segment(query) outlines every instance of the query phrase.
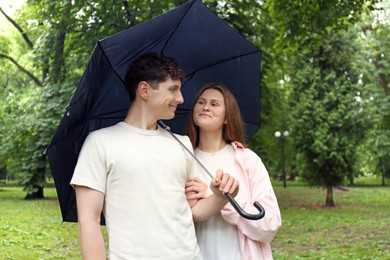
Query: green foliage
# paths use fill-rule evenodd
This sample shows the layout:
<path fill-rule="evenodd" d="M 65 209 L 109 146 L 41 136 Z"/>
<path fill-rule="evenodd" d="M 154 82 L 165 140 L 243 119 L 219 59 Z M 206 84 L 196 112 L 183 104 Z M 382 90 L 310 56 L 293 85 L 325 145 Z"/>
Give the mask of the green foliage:
<path fill-rule="evenodd" d="M 267 7 L 275 25 L 280 29 L 276 45 L 280 48 L 290 48 L 295 51 L 300 47 L 312 48 L 321 45 L 321 42 L 327 37 L 329 33 L 347 29 L 351 25 L 357 22 L 367 6 L 372 9 L 377 0 L 369 1 L 364 0 L 350 1 L 326 0 L 307 1 L 297 0 L 271 0 L 265 2 Z"/>
<path fill-rule="evenodd" d="M 367 134 L 366 138 L 362 140 L 357 150 L 359 158 L 358 162 L 355 166 L 356 170 L 365 173 L 381 175 L 386 175 L 390 170 L 386 162 L 390 161 L 390 127 L 389 120 L 390 102 L 388 86 L 390 75 L 388 68 L 390 64 L 390 60 L 387 54 L 390 50 L 390 46 L 389 41 L 390 33 L 388 25 L 390 21 L 384 12 L 389 9 L 390 1 L 383 1 L 382 4 L 388 6 L 382 10 L 378 10 L 368 15 L 364 16 L 363 20 L 352 28 L 359 37 L 355 39 L 356 43 L 362 46 L 358 55 L 354 56 L 355 67 L 359 66 L 361 71 L 361 83 L 366 87 L 360 91 L 360 101 L 364 106 L 368 120 L 367 125 Z"/>
<path fill-rule="evenodd" d="M 353 175 L 353 166 L 356 160 L 355 149 L 365 134 L 365 114 L 356 100 L 357 93 L 362 89 L 359 83 L 359 73 L 353 66 L 351 62 L 353 56 L 358 50 L 347 34 L 334 34 L 324 41 L 323 46 L 316 52 L 301 50 L 301 54 L 295 58 L 292 69 L 292 83 L 294 87 L 290 99 L 290 106 L 292 110 L 290 123 L 297 153 L 296 157 L 299 173 L 309 184 L 328 187 L 341 185 L 345 178 Z"/>

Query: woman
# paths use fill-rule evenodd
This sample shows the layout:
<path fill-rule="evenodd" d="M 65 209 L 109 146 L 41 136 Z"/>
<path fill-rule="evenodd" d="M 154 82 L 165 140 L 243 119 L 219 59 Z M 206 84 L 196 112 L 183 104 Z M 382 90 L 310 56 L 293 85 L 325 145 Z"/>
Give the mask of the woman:
<path fill-rule="evenodd" d="M 195 155 L 210 172 L 215 172 L 220 169 L 229 174 L 239 181 L 239 190 L 235 199 L 246 212 L 253 214 L 259 213 L 253 206 L 255 201 L 260 202 L 265 209 L 266 215 L 260 220 L 250 220 L 242 218 L 228 202 L 219 213 L 205 221 L 196 223 L 197 238 L 204 259 L 243 259 L 247 260 L 272 259 L 272 253 L 270 244 L 281 225 L 281 216 L 277 201 L 266 169 L 260 158 L 252 151 L 244 146 L 245 140 L 243 126 L 238 105 L 233 95 L 225 86 L 211 83 L 204 86 L 196 97 L 196 101 L 192 109 L 192 119 L 189 123 L 188 134 L 195 150 Z M 204 183 L 209 183 L 211 178 L 201 169 L 198 176 Z M 208 186 L 205 197 L 209 196 L 213 193 Z M 199 182 L 194 179 L 194 184 L 199 190 Z"/>

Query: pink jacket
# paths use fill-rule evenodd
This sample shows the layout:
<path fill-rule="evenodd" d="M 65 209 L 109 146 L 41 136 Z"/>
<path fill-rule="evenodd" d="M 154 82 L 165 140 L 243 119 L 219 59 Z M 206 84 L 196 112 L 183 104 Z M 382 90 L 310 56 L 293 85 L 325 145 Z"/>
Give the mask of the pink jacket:
<path fill-rule="evenodd" d="M 235 199 L 244 211 L 253 214 L 257 214 L 258 210 L 253 205 L 255 201 L 259 201 L 265 210 L 265 216 L 259 220 L 249 220 L 241 217 L 229 203 L 221 210 L 222 217 L 229 223 L 237 226 L 238 231 L 241 255 L 243 260 L 248 260 L 273 259 L 270 243 L 273 239 L 282 223 L 281 216 L 277 200 L 267 171 L 259 156 L 249 149 L 244 148 L 239 142 L 233 142 L 232 145 L 234 149 L 236 162 L 241 166 L 242 170 L 241 174 L 237 177 L 240 184 L 239 192 Z"/>

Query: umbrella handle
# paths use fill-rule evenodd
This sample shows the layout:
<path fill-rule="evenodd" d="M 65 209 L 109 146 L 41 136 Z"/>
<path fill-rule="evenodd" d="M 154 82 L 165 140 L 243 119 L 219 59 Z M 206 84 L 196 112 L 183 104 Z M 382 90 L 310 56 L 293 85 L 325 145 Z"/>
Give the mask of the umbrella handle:
<path fill-rule="evenodd" d="M 255 201 L 254 206 L 255 207 L 259 210 L 259 214 L 256 215 L 250 214 L 244 211 L 238 204 L 231 195 L 231 194 L 228 193 L 224 195 L 226 196 L 228 200 L 237 212 L 243 217 L 250 220 L 258 220 L 263 218 L 265 214 L 265 210 L 264 209 L 259 202 Z M 195 160 L 205 171 L 212 179 L 214 178 L 210 172 L 208 170 L 195 156 L 176 136 L 172 133 L 170 127 L 168 126 L 160 120 L 159 121 L 158 119 L 157 124 L 168 132 L 169 132 L 172 137 L 178 141 L 181 145 Z"/>
<path fill-rule="evenodd" d="M 255 214 L 250 214 L 246 212 L 241 208 L 237 202 L 231 195 L 232 194 L 227 193 L 225 195 L 230 203 L 239 214 L 243 217 L 250 220 L 257 220 L 262 219 L 265 215 L 265 211 L 264 209 L 259 202 L 255 201 L 254 206 L 254 207 L 258 209 L 259 213 L 257 215 Z"/>

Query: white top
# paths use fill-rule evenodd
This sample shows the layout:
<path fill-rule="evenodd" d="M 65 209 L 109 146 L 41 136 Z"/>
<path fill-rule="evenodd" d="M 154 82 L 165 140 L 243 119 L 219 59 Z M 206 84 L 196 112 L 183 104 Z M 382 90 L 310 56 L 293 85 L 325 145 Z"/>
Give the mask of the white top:
<path fill-rule="evenodd" d="M 196 223 L 196 231 L 198 242 L 203 258 L 207 260 L 217 260 L 221 259 L 228 260 L 240 260 L 240 253 L 239 242 L 238 238 L 237 227 L 225 221 L 219 212 L 219 214 L 211 218 L 204 222 Z M 229 143 L 221 150 L 215 153 L 206 153 L 197 148 L 195 150 L 195 155 L 211 174 L 215 175 L 217 169 L 223 169 L 223 171 L 235 177 L 235 173 L 240 171 L 240 169 L 236 169 L 237 165 L 234 160 L 234 153 L 233 148 Z M 210 183 L 211 179 L 202 169 L 199 173 L 199 178 L 206 183 Z M 209 187 L 205 196 L 209 196 L 213 193 Z"/>
<path fill-rule="evenodd" d="M 83 185 L 99 191 L 105 194 L 104 210 L 109 244 L 109 259 L 201 259 L 200 252 L 197 244 L 191 210 L 185 196 L 185 182 L 188 177 L 196 175 L 194 160 L 182 146 L 166 131 L 160 128 L 156 130 L 145 130 L 133 127 L 123 122 L 113 126 L 92 132 L 87 138 L 81 151 L 71 184 Z M 176 135 L 188 148 L 192 150 L 189 137 Z"/>

